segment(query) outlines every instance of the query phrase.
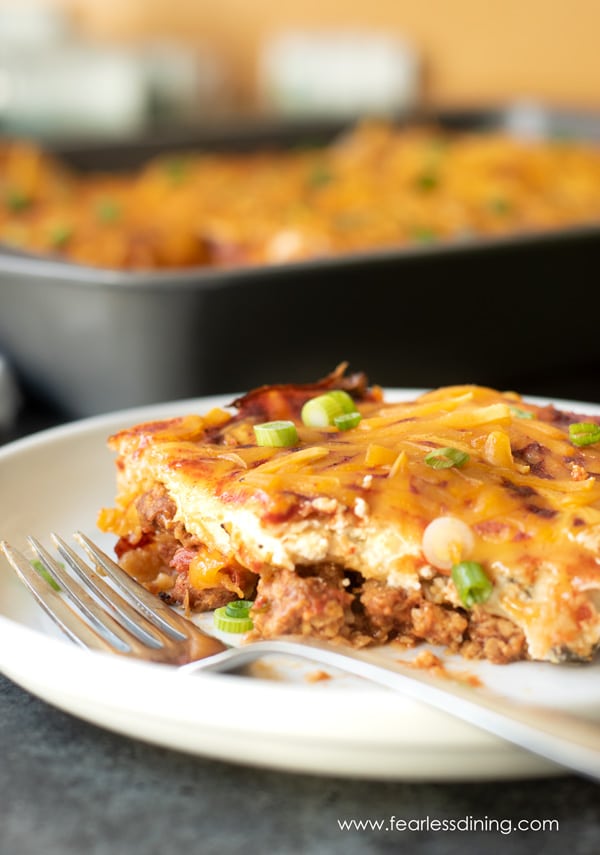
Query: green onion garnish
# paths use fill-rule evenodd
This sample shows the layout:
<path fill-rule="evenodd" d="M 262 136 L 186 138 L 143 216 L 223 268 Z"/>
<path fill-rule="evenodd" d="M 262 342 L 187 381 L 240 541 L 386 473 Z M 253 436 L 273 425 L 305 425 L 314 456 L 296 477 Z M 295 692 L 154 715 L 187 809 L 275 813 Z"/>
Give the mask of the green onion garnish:
<path fill-rule="evenodd" d="M 310 187 L 317 188 L 329 184 L 334 178 L 333 174 L 326 164 L 316 164 L 308 177 L 308 183 Z"/>
<path fill-rule="evenodd" d="M 498 197 L 490 200 L 489 205 L 490 210 L 500 215 L 504 215 L 509 213 L 511 209 L 511 205 L 509 201 L 502 197 Z"/>
<path fill-rule="evenodd" d="M 240 633 L 247 632 L 253 628 L 253 620 L 248 616 L 244 617 L 232 616 L 227 613 L 227 606 L 218 608 L 214 611 L 213 620 L 216 629 L 227 632 Z"/>
<path fill-rule="evenodd" d="M 423 243 L 428 243 L 436 241 L 438 236 L 434 230 L 427 228 L 415 228 L 411 233 L 411 238 L 415 241 Z"/>
<path fill-rule="evenodd" d="M 356 406 L 350 395 L 342 390 L 334 390 L 309 400 L 304 405 L 301 412 L 301 417 L 304 424 L 310 427 L 325 427 L 333 425 L 336 417 L 356 412 Z"/>
<path fill-rule="evenodd" d="M 229 617 L 248 618 L 250 610 L 253 605 L 253 601 L 249 600 L 238 600 L 228 603 L 225 607 L 226 613 Z"/>
<path fill-rule="evenodd" d="M 302 422 L 309 427 L 326 427 L 332 425 L 335 417 L 343 414 L 343 410 L 337 401 L 329 395 L 321 395 L 307 401 L 302 408 L 301 415 Z"/>
<path fill-rule="evenodd" d="M 425 171 L 418 175 L 415 182 L 417 189 L 424 191 L 429 191 L 436 188 L 439 183 L 439 176 L 434 171 Z"/>
<path fill-rule="evenodd" d="M 73 232 L 71 226 L 65 224 L 62 224 L 52 227 L 49 237 L 52 246 L 59 248 L 63 247 L 71 237 Z"/>
<path fill-rule="evenodd" d="M 298 444 L 298 434 L 294 422 L 286 420 L 279 420 L 255 425 L 254 431 L 258 445 L 272 447 L 289 447 Z"/>
<path fill-rule="evenodd" d="M 534 419 L 535 415 L 530 412 L 515 406 L 510 406 L 509 409 L 512 415 L 517 418 L 524 419 Z"/>
<path fill-rule="evenodd" d="M 491 595 L 493 588 L 493 584 L 479 563 L 472 561 L 464 561 L 452 566 L 451 576 L 457 590 L 458 595 L 461 601 L 467 608 L 471 608 L 474 604 L 485 602 Z"/>
<path fill-rule="evenodd" d="M 337 402 L 342 409 L 342 413 L 352 413 L 356 411 L 356 406 L 352 397 L 345 390 L 332 390 L 326 394 Z"/>
<path fill-rule="evenodd" d="M 31 198 L 25 193 L 19 189 L 13 188 L 6 193 L 5 200 L 6 207 L 11 211 L 15 213 L 23 211 L 29 207 L 31 203 Z"/>
<path fill-rule="evenodd" d="M 108 199 L 104 199 L 99 202 L 96 208 L 96 215 L 99 221 L 106 224 L 114 223 L 118 220 L 121 214 L 120 206 L 114 200 Z"/>
<path fill-rule="evenodd" d="M 470 459 L 468 454 L 452 447 L 444 447 L 432 451 L 425 456 L 424 461 L 427 465 L 434 469 L 443 469 L 455 467 L 462 467 Z"/>
<path fill-rule="evenodd" d="M 179 185 L 185 180 L 188 172 L 188 163 L 185 157 L 174 157 L 167 159 L 164 163 L 164 169 L 167 175 L 174 184 Z"/>
<path fill-rule="evenodd" d="M 31 562 L 32 566 L 39 574 L 56 592 L 61 590 L 60 586 L 51 575 L 39 560 L 35 560 Z"/>
<path fill-rule="evenodd" d="M 362 418 L 361 414 L 356 411 L 351 413 L 344 413 L 335 417 L 334 418 L 334 424 L 339 430 L 343 431 L 351 429 L 357 426 L 360 422 Z"/>
<path fill-rule="evenodd" d="M 569 434 L 571 442 L 576 446 L 581 447 L 593 444 L 600 441 L 600 425 L 595 423 L 584 422 L 569 424 Z"/>

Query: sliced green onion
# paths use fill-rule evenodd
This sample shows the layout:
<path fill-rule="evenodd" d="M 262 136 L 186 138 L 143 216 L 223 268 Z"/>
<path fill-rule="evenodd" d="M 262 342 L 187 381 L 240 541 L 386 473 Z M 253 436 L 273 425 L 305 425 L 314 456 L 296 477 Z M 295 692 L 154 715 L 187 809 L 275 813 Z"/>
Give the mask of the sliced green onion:
<path fill-rule="evenodd" d="M 345 390 L 332 390 L 326 394 L 337 402 L 342 409 L 342 413 L 352 413 L 356 411 L 356 405 L 352 397 Z"/>
<path fill-rule="evenodd" d="M 569 434 L 571 442 L 576 446 L 581 447 L 600 442 L 600 425 L 595 423 L 584 422 L 569 424 Z"/>
<path fill-rule="evenodd" d="M 13 212 L 16 213 L 23 211 L 29 207 L 31 203 L 31 198 L 25 193 L 19 189 L 13 188 L 6 193 L 5 202 L 7 208 Z"/>
<path fill-rule="evenodd" d="M 438 174 L 430 170 L 427 170 L 418 175 L 415 182 L 417 188 L 422 191 L 429 191 L 435 189 L 439 183 L 439 178 Z"/>
<path fill-rule="evenodd" d="M 493 585 L 480 563 L 472 561 L 464 561 L 452 566 L 451 577 L 456 587 L 458 595 L 462 603 L 469 609 L 476 604 L 485 602 L 490 596 L 493 590 Z"/>
<path fill-rule="evenodd" d="M 72 227 L 66 224 L 59 224 L 52 228 L 49 236 L 52 246 L 59 248 L 64 246 L 68 242 L 72 235 L 73 231 Z"/>
<path fill-rule="evenodd" d="M 184 157 L 171 157 L 164 162 L 164 168 L 165 172 L 172 182 L 174 184 L 179 185 L 185 180 L 188 173 L 188 160 Z"/>
<path fill-rule="evenodd" d="M 118 203 L 111 199 L 103 199 L 98 204 L 96 208 L 96 215 L 99 221 L 106 224 L 114 223 L 118 220 L 121 214 L 121 209 Z"/>
<path fill-rule="evenodd" d="M 334 179 L 334 175 L 326 164 L 316 164 L 308 177 L 308 185 L 314 188 L 318 188 L 327 185 Z"/>
<path fill-rule="evenodd" d="M 444 447 L 432 451 L 425 456 L 424 461 L 427 465 L 434 469 L 443 469 L 463 466 L 470 459 L 468 454 L 452 447 Z"/>
<path fill-rule="evenodd" d="M 332 397 L 328 395 L 322 395 L 311 399 L 304 404 L 301 413 L 302 422 L 309 427 L 326 427 L 333 424 L 333 419 L 344 412 L 339 403 Z"/>
<path fill-rule="evenodd" d="M 260 424 L 254 426 L 254 431 L 258 445 L 272 447 L 287 447 L 296 445 L 298 442 L 298 434 L 294 422 L 286 420 L 279 420 L 277 421 L 267 422 Z"/>
<path fill-rule="evenodd" d="M 350 395 L 342 390 L 334 390 L 308 400 L 304 405 L 301 412 L 301 417 L 304 424 L 310 427 L 325 427 L 333 425 L 336 417 L 356 411 L 356 406 Z"/>
<path fill-rule="evenodd" d="M 501 197 L 497 197 L 490 200 L 489 205 L 490 210 L 497 214 L 501 215 L 505 215 L 509 213 L 511 209 L 511 203 L 505 198 Z"/>
<path fill-rule="evenodd" d="M 414 241 L 418 241 L 424 243 L 428 243 L 436 241 L 438 236 L 436 232 L 432 229 L 426 228 L 417 228 L 412 231 L 411 237 Z"/>
<path fill-rule="evenodd" d="M 360 422 L 362 418 L 361 414 L 356 411 L 355 412 L 342 414 L 334 418 L 334 424 L 339 430 L 343 431 L 351 429 L 357 426 Z"/>
<path fill-rule="evenodd" d="M 56 592 L 61 590 L 60 586 L 51 575 L 48 571 L 39 560 L 35 560 L 31 562 L 32 566 L 39 574 Z"/>
<path fill-rule="evenodd" d="M 238 633 L 247 632 L 253 628 L 253 620 L 247 616 L 245 617 L 233 617 L 227 614 L 227 606 L 218 608 L 214 611 L 213 620 L 216 629 L 227 632 Z"/>
<path fill-rule="evenodd" d="M 228 617 L 248 618 L 250 609 L 253 605 L 253 601 L 249 600 L 238 600 L 228 603 L 225 607 L 226 613 Z"/>
<path fill-rule="evenodd" d="M 534 419 L 535 415 L 529 411 L 520 408 L 515 406 L 510 406 L 509 409 L 512 415 L 517 418 L 524 419 Z"/>

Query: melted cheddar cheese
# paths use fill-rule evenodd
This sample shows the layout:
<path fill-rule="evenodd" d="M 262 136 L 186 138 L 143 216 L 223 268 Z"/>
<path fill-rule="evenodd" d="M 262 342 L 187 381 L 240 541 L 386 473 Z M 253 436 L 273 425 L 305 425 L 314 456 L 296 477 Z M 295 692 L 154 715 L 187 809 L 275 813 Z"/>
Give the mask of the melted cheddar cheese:
<path fill-rule="evenodd" d="M 298 444 L 290 448 L 258 447 L 251 426 L 261 420 L 260 413 L 214 411 L 208 415 L 137 426 L 112 437 L 111 446 L 118 451 L 119 493 L 117 511 L 103 511 L 100 526 L 121 535 L 134 531 L 135 504 L 140 494 L 160 483 L 175 504 L 174 517 L 189 535 L 220 556 L 208 570 L 199 558 L 189 571 L 198 585 L 204 572 L 213 581 L 220 567 L 232 562 L 256 573 L 332 563 L 394 588 L 416 591 L 433 577 L 444 592 L 445 606 L 461 609 L 447 566 L 432 566 L 422 549 L 426 527 L 439 518 L 453 517 L 469 528 L 468 548 L 450 544 L 454 559 L 478 561 L 494 585 L 491 598 L 477 609 L 508 619 L 526 635 L 527 655 L 535 659 L 589 658 L 600 641 L 599 591 L 600 587 L 600 444 L 577 448 L 569 438 L 568 423 L 585 419 L 522 401 L 518 395 L 475 386 L 455 386 L 428 392 L 411 401 L 385 403 L 376 396 L 356 402 L 362 418 L 357 427 L 346 431 L 306 427 L 296 413 Z M 435 469 L 426 460 L 431 451 L 450 447 L 467 456 L 464 465 Z"/>

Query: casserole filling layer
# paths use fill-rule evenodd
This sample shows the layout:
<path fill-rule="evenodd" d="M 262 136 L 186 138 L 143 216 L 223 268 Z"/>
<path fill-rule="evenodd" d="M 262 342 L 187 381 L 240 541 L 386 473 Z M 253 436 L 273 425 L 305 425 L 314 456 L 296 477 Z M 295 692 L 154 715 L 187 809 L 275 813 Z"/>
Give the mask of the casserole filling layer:
<path fill-rule="evenodd" d="M 409 646 L 424 641 L 461 651 L 467 658 L 484 658 L 500 663 L 522 659 L 526 652 L 525 635 L 510 619 L 490 615 L 480 608 L 468 611 L 457 606 L 455 593 L 446 576 L 429 574 L 417 590 L 392 587 L 382 581 L 364 578 L 360 572 L 331 563 L 298 566 L 293 570 L 264 568 L 257 575 L 236 563 L 223 565 L 222 558 L 214 556 L 212 566 L 205 547 L 173 520 L 177 509 L 164 489 L 156 488 L 137 499 L 143 533 L 140 543 L 134 545 L 122 537 L 116 549 L 123 567 L 166 601 L 194 610 L 211 610 L 238 598 L 256 598 L 252 613 L 256 632 L 264 638 L 292 634 L 344 641 L 360 646 L 394 640 Z"/>

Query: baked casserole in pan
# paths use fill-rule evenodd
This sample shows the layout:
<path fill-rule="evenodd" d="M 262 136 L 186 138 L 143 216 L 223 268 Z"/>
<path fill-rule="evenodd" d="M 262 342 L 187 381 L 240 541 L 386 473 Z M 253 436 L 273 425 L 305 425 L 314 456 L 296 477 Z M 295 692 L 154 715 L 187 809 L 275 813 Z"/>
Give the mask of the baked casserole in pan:
<path fill-rule="evenodd" d="M 599 161 L 593 142 L 600 134 L 597 124 L 548 116 L 549 136 L 532 140 L 513 134 L 510 112 L 446 114 L 418 127 L 365 124 L 349 132 L 335 128 L 262 126 L 198 132 L 183 137 L 57 145 L 52 156 L 30 145 L 3 143 L 0 216 L 0 349 L 13 364 L 25 388 L 73 417 L 162 401 L 250 388 L 260 383 L 301 382 L 324 374 L 343 357 L 387 386 L 422 388 L 467 383 L 573 398 L 596 400 L 595 386 L 573 383 L 600 362 L 600 339 L 597 333 L 600 299 L 587 274 L 600 266 Z"/>
<path fill-rule="evenodd" d="M 264 148 L 254 152 L 185 152 L 166 154 L 124 174 L 77 173 L 28 143 L 4 143 L 0 149 L 0 241 L 31 252 L 56 255 L 84 265 L 131 270 L 203 266 L 219 267 L 270 264 L 460 238 L 552 230 L 600 219 L 600 148 L 580 141 L 519 139 L 499 131 L 487 134 L 398 127 L 366 122 L 327 145 L 286 150 Z"/>

